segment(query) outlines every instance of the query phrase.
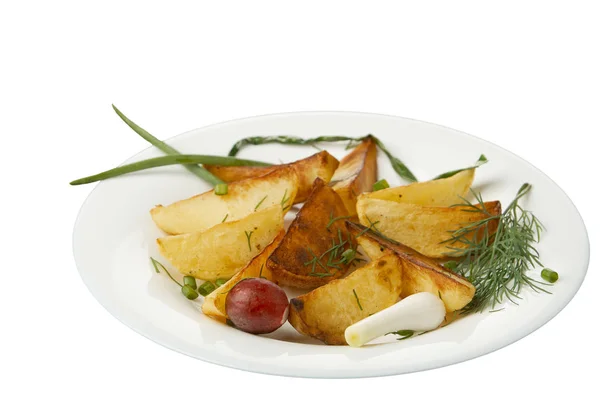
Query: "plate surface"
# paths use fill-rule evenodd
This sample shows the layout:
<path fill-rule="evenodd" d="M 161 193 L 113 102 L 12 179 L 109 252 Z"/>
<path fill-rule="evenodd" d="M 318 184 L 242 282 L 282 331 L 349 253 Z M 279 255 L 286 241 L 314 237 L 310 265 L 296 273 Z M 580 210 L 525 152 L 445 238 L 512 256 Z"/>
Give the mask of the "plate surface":
<path fill-rule="evenodd" d="M 568 304 L 584 280 L 589 260 L 589 242 L 583 221 L 569 198 L 551 179 L 519 157 L 493 144 L 445 127 L 408 119 L 373 114 L 334 112 L 311 112 L 272 115 L 232 121 L 195 130 L 172 138 L 168 142 L 184 153 L 214 154 L 225 155 L 236 140 L 253 135 L 293 135 L 305 137 L 324 135 L 362 136 L 372 133 L 383 141 L 391 152 L 403 160 L 420 180 L 426 180 L 445 171 L 471 165 L 483 152 L 490 161 L 478 170 L 473 188 L 481 191 L 485 200 L 500 199 L 505 207 L 524 181 L 534 186 L 522 204 L 537 215 L 547 228 L 538 247 L 543 264 L 559 272 L 561 279 L 551 288 L 552 294 L 537 294 L 525 290 L 520 305 L 504 304 L 504 311 L 470 315 L 439 330 L 398 342 L 391 337 L 383 338 L 372 345 L 357 349 L 344 346 L 326 346 L 298 335 L 288 324 L 273 334 L 265 336 L 250 335 L 213 321 L 199 312 L 200 300 L 191 302 L 182 297 L 177 286 L 163 274 L 157 275 L 150 264 L 149 256 L 160 257 L 154 242 L 161 234 L 150 219 L 149 210 L 156 204 L 167 204 L 208 190 L 209 186 L 179 166 L 150 170 L 102 182 L 93 191 L 83 205 L 75 225 L 73 241 L 75 259 L 82 278 L 92 293 L 111 314 L 139 333 L 168 348 L 208 362 L 251 371 L 288 376 L 345 378 L 390 375 L 430 369 L 464 361 L 489 353 L 516 341 L 542 326 Z M 279 163 L 292 161 L 315 153 L 315 148 L 275 145 L 243 148 L 240 157 Z M 404 184 L 379 153 L 379 178 L 385 177 L 392 185 Z M 150 148 L 127 160 L 131 162 L 162 155 L 157 149 Z M 321 145 L 339 159 L 344 155 L 344 145 Z"/>

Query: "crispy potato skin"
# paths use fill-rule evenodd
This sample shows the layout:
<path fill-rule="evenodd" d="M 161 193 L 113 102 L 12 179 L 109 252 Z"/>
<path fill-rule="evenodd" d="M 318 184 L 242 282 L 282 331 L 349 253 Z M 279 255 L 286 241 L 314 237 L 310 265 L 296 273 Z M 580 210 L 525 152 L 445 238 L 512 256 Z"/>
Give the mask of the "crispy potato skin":
<path fill-rule="evenodd" d="M 180 273 L 204 280 L 215 280 L 219 278 L 230 278 L 273 241 L 276 236 L 284 228 L 282 206 L 277 204 L 266 209 L 255 212 L 240 220 L 219 224 L 205 231 L 164 237 L 157 239 L 157 244 L 162 255 L 169 260 Z M 246 233 L 252 233 L 249 239 Z"/>
<path fill-rule="evenodd" d="M 307 199 L 312 189 L 313 182 L 317 177 L 328 183 L 332 177 L 339 164 L 338 160 L 326 151 L 321 151 L 309 157 L 284 165 L 277 165 L 265 167 L 243 166 L 225 166 L 205 165 L 205 168 L 225 182 L 232 182 L 260 176 L 284 166 L 290 165 L 296 172 L 299 179 L 299 185 L 297 194 L 294 203 L 302 203 Z"/>
<path fill-rule="evenodd" d="M 271 281 L 275 281 L 270 270 L 265 266 L 268 258 L 281 242 L 285 233 L 282 229 L 272 242 L 265 247 L 263 251 L 251 260 L 251 261 L 224 284 L 205 297 L 202 307 L 203 313 L 220 321 L 225 322 L 228 317 L 226 313 L 226 300 L 228 292 L 242 279 L 249 278 L 263 277 Z"/>
<path fill-rule="evenodd" d="M 360 197 L 380 199 L 425 206 L 434 206 L 447 207 L 453 205 L 463 203 L 461 198 L 466 196 L 473 182 L 475 174 L 475 169 L 460 172 L 450 178 L 413 183 L 406 185 L 379 190 L 374 192 L 365 193 Z"/>
<path fill-rule="evenodd" d="M 371 139 L 366 139 L 351 152 L 342 159 L 330 182 L 330 186 L 340 195 L 350 215 L 356 215 L 356 204 L 357 198 L 361 193 L 372 191 L 373 184 L 377 181 L 377 148 L 375 142 Z"/>
<path fill-rule="evenodd" d="M 321 277 L 313 275 L 312 265 L 304 265 L 315 257 L 311 253 L 320 256 L 332 247 L 332 238 L 339 242 L 338 229 L 342 233 L 343 240 L 347 240 L 349 236 L 343 219 L 339 219 L 327 228 L 331 219 L 348 216 L 345 206 L 338 195 L 320 179 L 314 181 L 313 191 L 294 219 L 281 243 L 268 260 L 267 266 L 279 284 L 301 288 L 315 288 L 343 275 L 349 266 L 339 263 L 340 270 L 330 267 L 325 269 L 316 263 L 314 273 L 329 273 L 333 275 L 326 277 Z M 330 254 L 326 254 L 321 261 L 326 268 Z M 335 259 L 339 259 L 340 254 L 350 245 L 345 243 L 344 248 L 339 250 Z"/>
<path fill-rule="evenodd" d="M 358 269 L 345 278 L 333 281 L 304 295 L 294 298 L 290 302 L 289 323 L 302 334 L 314 337 L 332 345 L 346 345 L 344 334 L 347 327 L 363 319 L 396 303 L 402 291 L 402 266 L 397 255 L 389 254 L 378 259 Z"/>
<path fill-rule="evenodd" d="M 365 232 L 365 227 L 347 221 L 348 230 L 357 237 L 357 241 L 372 261 L 392 252 L 400 258 L 403 265 L 402 298 L 418 292 L 429 292 L 441 296 L 448 313 L 461 309 L 471 301 L 475 292 L 475 287 L 464 278 L 441 266 L 433 259 L 429 258 L 406 246 L 399 243 L 392 242 L 371 231 Z"/>
<path fill-rule="evenodd" d="M 209 165 L 204 165 L 205 168 L 220 179 L 226 182 L 236 182 L 245 179 L 259 177 L 275 170 L 280 167 L 279 165 L 265 166 L 231 166 Z"/>
<path fill-rule="evenodd" d="M 369 226 L 371 222 L 378 222 L 376 226 L 377 230 L 388 237 L 412 248 L 428 257 L 439 258 L 454 256 L 452 248 L 465 248 L 466 244 L 460 242 L 452 243 L 441 243 L 452 237 L 451 231 L 458 229 L 466 224 L 476 221 L 486 219 L 487 215 L 481 212 L 471 212 L 459 207 L 430 207 L 365 197 L 360 197 L 357 203 L 358 216 L 361 224 Z M 484 202 L 487 212 L 494 216 L 501 213 L 501 205 L 499 201 Z M 488 232 L 493 235 L 499 223 L 495 220 L 488 223 Z"/>
<path fill-rule="evenodd" d="M 265 175 L 254 178 L 243 180 L 229 184 L 227 195 L 216 195 L 213 190 L 174 203 L 167 206 L 157 206 L 150 211 L 153 219 L 157 226 L 167 233 L 174 235 L 204 231 L 222 222 L 226 217 L 226 222 L 239 220 L 255 212 L 258 204 L 263 200 L 258 209 L 264 209 L 276 204 L 280 205 L 284 196 L 289 197 L 288 204 L 292 203 L 297 193 L 298 187 L 298 178 L 294 169 L 287 167 L 282 167 Z"/>

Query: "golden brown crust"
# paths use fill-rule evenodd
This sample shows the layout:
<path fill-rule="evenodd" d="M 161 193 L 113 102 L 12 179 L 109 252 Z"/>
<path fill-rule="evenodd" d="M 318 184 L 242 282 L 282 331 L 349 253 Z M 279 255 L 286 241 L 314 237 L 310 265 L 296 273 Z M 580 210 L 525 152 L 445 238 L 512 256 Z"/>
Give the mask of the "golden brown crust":
<path fill-rule="evenodd" d="M 224 284 L 205 297 L 202 307 L 202 311 L 206 314 L 214 318 L 224 322 L 228 317 L 226 313 L 226 300 L 228 292 L 241 280 L 247 278 L 252 278 L 261 277 L 274 282 L 271 272 L 266 266 L 267 259 L 280 243 L 286 231 L 282 230 L 274 239 L 270 244 L 266 246 L 262 252 L 256 256 L 243 268 Z"/>
<path fill-rule="evenodd" d="M 356 215 L 356 204 L 357 198 L 361 193 L 372 191 L 373 184 L 377 181 L 377 147 L 374 141 L 370 138 L 365 140 L 342 159 L 336 171 L 331 180 L 330 185 L 341 197 L 350 215 Z"/>
<path fill-rule="evenodd" d="M 429 292 L 440 295 L 448 312 L 459 310 L 471 301 L 475 292 L 475 287 L 463 277 L 438 264 L 436 260 L 425 256 L 405 245 L 391 241 L 372 231 L 366 231 L 366 227 L 347 221 L 347 227 L 350 233 L 357 237 L 358 242 L 372 260 L 387 254 L 394 253 L 402 260 L 403 271 L 403 286 L 402 293 L 403 297 L 419 292 Z"/>
<path fill-rule="evenodd" d="M 403 268 L 398 257 L 393 254 L 389 254 L 374 261 L 358 269 L 344 279 L 335 280 L 308 293 L 292 299 L 290 302 L 289 323 L 302 334 L 314 337 L 328 344 L 339 345 L 346 344 L 344 333 L 347 327 L 363 319 L 396 303 L 401 293 L 403 281 L 402 272 Z"/>
<path fill-rule="evenodd" d="M 289 167 L 282 167 L 262 176 L 230 183 L 227 195 L 215 195 L 214 189 L 165 206 L 160 205 L 153 208 L 150 212 L 155 224 L 165 232 L 174 235 L 204 231 L 221 223 L 240 220 L 257 211 L 273 205 L 280 205 L 284 197 L 289 201 L 294 200 L 297 193 L 299 182 L 295 171 Z M 287 206 L 284 210 L 285 213 L 291 207 Z M 260 208 L 256 207 L 260 202 Z"/>
<path fill-rule="evenodd" d="M 463 197 L 466 197 L 473 182 L 475 175 L 475 169 L 471 169 L 462 171 L 453 176 L 446 178 L 413 183 L 384 189 L 372 192 L 364 193 L 361 197 L 365 197 L 426 206 L 445 207 L 463 203 Z"/>
<path fill-rule="evenodd" d="M 264 175 L 274 170 L 282 167 L 289 166 L 297 172 L 299 183 L 298 191 L 294 203 L 300 203 L 305 201 L 311 192 L 313 183 L 316 178 L 320 178 L 328 184 L 339 164 L 338 160 L 326 151 L 321 151 L 311 156 L 288 164 L 268 166 L 267 167 L 245 166 L 226 166 L 206 165 L 205 168 L 218 177 L 226 182 L 232 182 Z"/>
<path fill-rule="evenodd" d="M 459 229 L 465 225 L 501 214 L 501 207 L 498 201 L 484 203 L 487 211 L 469 211 L 462 207 L 432 207 L 372 198 L 361 196 L 357 203 L 358 216 L 361 224 L 367 226 L 372 223 L 376 223 L 377 230 L 389 237 L 420 252 L 428 257 L 439 258 L 450 256 L 457 256 L 454 249 L 461 249 L 466 247 L 466 243 L 449 241 L 453 237 L 451 231 Z M 490 235 L 494 233 L 498 224 L 497 219 L 492 219 L 486 224 Z M 465 238 L 472 238 L 468 234 Z"/>
<path fill-rule="evenodd" d="M 270 257 L 267 263 L 268 268 L 272 271 L 275 278 L 280 284 L 300 288 L 315 288 L 340 277 L 346 272 L 348 265 L 339 262 L 342 253 L 350 244 L 344 244 L 335 252 L 326 253 L 334 244 L 338 244 L 341 233 L 343 243 L 349 237 L 344 221 L 348 214 L 344 205 L 339 196 L 320 179 L 314 181 L 313 191 L 294 219 L 280 245 Z M 340 269 L 326 265 L 331 262 Z M 319 257 L 324 256 L 318 261 L 314 260 L 315 256 Z M 330 221 L 336 218 L 341 218 L 332 223 Z M 329 263 L 331 253 L 335 254 Z M 323 276 L 330 273 L 332 276 Z"/>

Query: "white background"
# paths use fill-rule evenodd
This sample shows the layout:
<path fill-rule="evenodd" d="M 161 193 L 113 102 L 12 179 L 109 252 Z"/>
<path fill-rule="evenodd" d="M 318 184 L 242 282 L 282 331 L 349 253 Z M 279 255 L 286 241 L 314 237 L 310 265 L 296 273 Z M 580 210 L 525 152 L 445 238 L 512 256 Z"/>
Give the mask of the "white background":
<path fill-rule="evenodd" d="M 333 2 L 188 2 L 120 1 L 84 2 L 54 1 L 0 2 L 0 112 L 2 196 L 2 271 L 0 279 L 0 395 L 92 395 L 195 396 L 226 393 L 278 395 L 450 395 L 597 395 L 598 317 L 598 284 L 600 277 L 595 250 L 599 234 L 597 185 L 600 94 L 600 16 L 592 1 L 555 1 Z M 215 366 L 172 352 L 134 333 L 111 316 L 94 299 L 79 279 L 71 252 L 71 231 L 78 209 L 93 186 L 70 187 L 67 181 L 114 166 L 148 146 L 119 120 L 109 107 L 112 102 L 161 139 L 218 121 L 268 113 L 308 110 L 348 110 L 391 114 L 425 120 L 462 130 L 503 146 L 542 169 L 566 191 L 580 211 L 587 225 L 593 252 L 587 279 L 569 306 L 543 328 L 515 344 L 481 358 L 442 369 L 394 377 L 345 381 L 293 379 L 254 374 Z"/>

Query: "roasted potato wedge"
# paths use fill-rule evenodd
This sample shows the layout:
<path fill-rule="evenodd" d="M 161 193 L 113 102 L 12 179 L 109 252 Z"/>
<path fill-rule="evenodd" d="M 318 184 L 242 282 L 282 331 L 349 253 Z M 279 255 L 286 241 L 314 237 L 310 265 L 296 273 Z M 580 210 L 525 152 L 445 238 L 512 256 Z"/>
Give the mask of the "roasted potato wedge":
<path fill-rule="evenodd" d="M 371 139 L 366 139 L 342 159 L 330 182 L 330 186 L 340 195 L 350 215 L 353 216 L 357 215 L 356 206 L 357 197 L 362 193 L 371 191 L 374 183 L 377 181 L 377 148 L 375 142 Z"/>
<path fill-rule="evenodd" d="M 328 344 L 337 345 L 346 344 L 344 333 L 347 327 L 363 319 L 396 303 L 400 296 L 402 289 L 402 267 L 398 255 L 388 254 L 356 270 L 344 279 L 333 281 L 304 295 L 294 298 L 290 302 L 290 311 L 288 319 L 292 326 L 301 333 L 321 340 Z"/>
<path fill-rule="evenodd" d="M 263 277 L 271 281 L 274 281 L 270 270 L 265 265 L 268 258 L 278 246 L 286 233 L 282 230 L 269 245 L 267 245 L 261 253 L 254 257 L 251 261 L 224 284 L 205 297 L 202 307 L 203 313 L 221 321 L 225 322 L 228 317 L 226 313 L 226 308 L 225 304 L 228 292 L 241 280 L 247 278 Z"/>
<path fill-rule="evenodd" d="M 298 188 L 298 178 L 294 169 L 287 167 L 281 167 L 263 176 L 243 180 L 229 184 L 227 195 L 216 195 L 213 190 L 174 203 L 165 207 L 159 205 L 151 210 L 152 217 L 157 226 L 169 234 L 177 234 L 201 232 L 225 221 L 229 222 L 241 219 L 263 208 L 267 208 L 275 204 L 282 206 L 286 212 L 294 201 Z"/>
<path fill-rule="evenodd" d="M 205 165 L 205 168 L 227 183 L 260 176 L 284 166 L 289 166 L 295 170 L 299 180 L 299 185 L 297 194 L 293 203 L 302 203 L 307 199 L 312 189 L 313 182 L 317 177 L 328 183 L 332 177 L 339 164 L 338 160 L 326 151 L 321 151 L 309 157 L 284 165 L 277 165 L 265 167 L 245 166 L 225 166 Z"/>
<path fill-rule="evenodd" d="M 361 224 L 367 226 L 374 224 L 377 231 L 388 237 L 412 248 L 426 256 L 434 258 L 439 258 L 456 255 L 452 248 L 465 248 L 467 244 L 460 242 L 451 243 L 449 242 L 443 243 L 452 237 L 451 231 L 456 230 L 467 224 L 493 216 L 499 215 L 501 211 L 501 205 L 499 201 L 488 202 L 484 203 L 488 215 L 483 212 L 466 211 L 464 207 L 430 207 L 413 204 L 371 198 L 362 196 L 357 203 L 358 216 Z M 488 223 L 488 234 L 493 234 L 497 228 L 498 220 L 493 220 Z"/>
<path fill-rule="evenodd" d="M 343 202 L 337 194 L 320 179 L 316 179 L 311 194 L 300 210 L 291 224 L 282 242 L 269 258 L 267 266 L 279 284 L 301 288 L 315 288 L 341 276 L 347 271 L 348 264 L 341 262 L 342 254 L 350 245 L 346 228 L 344 221 L 348 214 Z M 340 248 L 334 249 L 335 245 Z"/>
<path fill-rule="evenodd" d="M 164 237 L 157 239 L 157 244 L 162 255 L 166 258 L 178 269 L 180 273 L 204 280 L 214 280 L 218 278 L 230 278 L 271 243 L 284 226 L 282 206 L 278 203 L 268 208 L 252 213 L 244 218 L 236 221 L 219 224 L 205 231 Z"/>
<path fill-rule="evenodd" d="M 348 222 L 347 226 L 349 231 L 356 237 L 358 242 L 370 259 L 374 260 L 393 253 L 401 259 L 403 268 L 402 291 L 402 297 L 421 292 L 429 292 L 440 296 L 445 305 L 447 312 L 452 312 L 461 309 L 471 301 L 475 292 L 475 287 L 464 278 L 441 266 L 434 260 L 425 256 L 406 246 L 389 240 L 363 226 Z"/>
<path fill-rule="evenodd" d="M 475 169 L 471 169 L 462 171 L 449 178 L 413 183 L 406 185 L 384 189 L 377 191 L 363 194 L 362 197 L 379 199 L 425 206 L 436 206 L 445 207 L 462 203 L 461 197 L 465 198 L 473 182 L 475 174 Z"/>

